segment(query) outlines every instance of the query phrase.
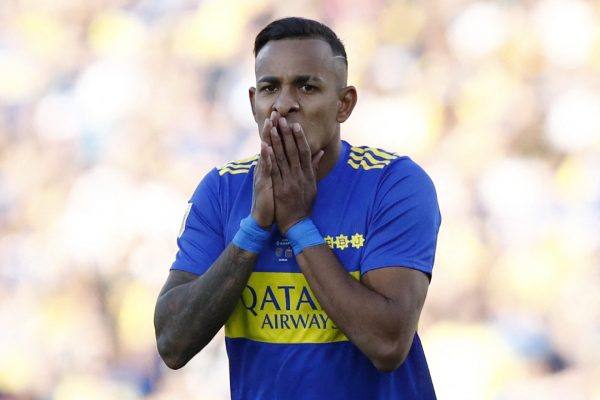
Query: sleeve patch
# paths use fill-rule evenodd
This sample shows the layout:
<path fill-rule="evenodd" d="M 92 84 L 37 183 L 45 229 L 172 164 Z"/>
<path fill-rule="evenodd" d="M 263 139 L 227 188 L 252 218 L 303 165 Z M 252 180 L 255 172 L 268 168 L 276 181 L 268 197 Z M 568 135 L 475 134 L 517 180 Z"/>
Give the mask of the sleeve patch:
<path fill-rule="evenodd" d="M 181 237 L 185 229 L 186 223 L 188 217 L 192 207 L 192 203 L 190 201 L 187 205 L 181 224 L 180 229 L 178 235 L 178 237 Z"/>

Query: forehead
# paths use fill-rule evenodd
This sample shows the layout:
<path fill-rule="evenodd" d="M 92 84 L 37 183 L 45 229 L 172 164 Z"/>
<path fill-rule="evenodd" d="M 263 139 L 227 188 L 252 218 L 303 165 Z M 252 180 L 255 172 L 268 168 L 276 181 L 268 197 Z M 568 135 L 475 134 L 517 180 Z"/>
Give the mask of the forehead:
<path fill-rule="evenodd" d="M 279 77 L 301 75 L 316 75 L 325 79 L 335 77 L 335 59 L 328 43 L 319 39 L 285 39 L 269 42 L 261 49 L 256 58 L 255 63 L 255 71 L 257 80 L 263 76 L 272 76 Z"/>

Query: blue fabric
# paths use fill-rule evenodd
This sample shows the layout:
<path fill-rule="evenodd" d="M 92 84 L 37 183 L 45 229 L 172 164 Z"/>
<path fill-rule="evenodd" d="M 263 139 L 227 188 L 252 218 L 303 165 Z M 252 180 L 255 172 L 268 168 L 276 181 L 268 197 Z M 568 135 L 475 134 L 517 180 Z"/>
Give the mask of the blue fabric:
<path fill-rule="evenodd" d="M 434 399 L 435 395 L 421 342 L 416 334 L 406 361 L 392 373 L 380 373 L 352 342 L 337 339 L 324 343 L 307 343 L 305 334 L 321 329 L 338 329 L 330 323 L 310 327 L 285 324 L 288 320 L 297 322 L 299 313 L 306 320 L 324 312 L 315 298 L 309 296 L 310 288 L 298 286 L 297 276 L 301 275 L 288 239 L 274 231 L 258 258 L 253 274 L 258 280 L 276 276 L 278 283 L 260 289 L 248 287 L 238 306 L 238 320 L 252 322 L 260 311 L 267 314 L 261 326 L 275 333 L 274 340 L 227 336 L 226 342 L 230 364 L 232 399 Z M 317 195 L 313 206 L 312 219 L 325 241 L 348 272 L 361 276 L 376 268 L 399 267 L 415 269 L 432 276 L 437 236 L 441 220 L 434 186 L 427 174 L 408 157 L 401 157 L 375 149 L 351 146 L 343 140 L 340 158 L 330 173 L 317 184 Z M 185 228 L 178 240 L 179 250 L 172 268 L 203 275 L 236 234 L 241 219 L 249 215 L 252 199 L 253 167 L 249 161 L 241 161 L 212 171 L 204 178 L 191 198 L 191 210 L 185 222 Z M 275 343 L 283 337 L 295 338 L 285 343 Z M 281 284 L 289 276 L 295 277 L 289 283 Z"/>
<path fill-rule="evenodd" d="M 436 398 L 420 339 L 416 335 L 412 347 L 406 360 L 400 368 L 390 373 L 379 372 L 361 352 L 350 342 L 342 342 L 327 344 L 302 344 L 291 346 L 256 342 L 244 339 L 225 339 L 230 360 L 231 398 L 253 400 L 325 399 L 336 400 L 367 400 L 375 399 L 430 400 Z"/>
<path fill-rule="evenodd" d="M 299 255 L 306 247 L 310 247 L 324 244 L 326 243 L 311 219 L 305 218 L 295 224 L 286 232 L 286 236 L 289 240 L 295 255 Z"/>
<path fill-rule="evenodd" d="M 235 245 L 244 250 L 258 254 L 261 252 L 269 237 L 271 232 L 260 227 L 251 215 L 250 215 L 240 221 L 240 228 L 234 237 L 232 241 Z"/>

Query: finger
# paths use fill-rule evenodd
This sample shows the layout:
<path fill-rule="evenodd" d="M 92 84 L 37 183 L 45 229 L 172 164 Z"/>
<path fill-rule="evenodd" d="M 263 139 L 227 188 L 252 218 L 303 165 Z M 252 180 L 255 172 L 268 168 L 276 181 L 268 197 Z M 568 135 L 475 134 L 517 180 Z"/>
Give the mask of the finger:
<path fill-rule="evenodd" d="M 281 175 L 287 175 L 289 172 L 289 167 L 288 162 L 280 135 L 278 134 L 277 130 L 274 126 L 271 130 L 271 135 L 272 147 L 274 155 L 275 162 Z"/>
<path fill-rule="evenodd" d="M 257 185 L 257 182 L 264 177 L 264 164 L 265 162 L 263 156 L 263 149 L 264 143 L 265 142 L 261 141 L 261 147 L 256 164 L 254 171 L 253 179 L 254 185 Z"/>
<path fill-rule="evenodd" d="M 299 162 L 301 167 L 305 172 L 311 168 L 311 153 L 309 145 L 306 137 L 300 124 L 295 122 L 292 127 L 294 137 L 298 152 Z"/>
<path fill-rule="evenodd" d="M 299 171 L 301 167 L 298 152 L 297 144 L 292 131 L 292 127 L 288 125 L 287 119 L 283 118 L 279 118 L 279 124 L 282 140 L 284 145 L 284 149 L 286 153 L 287 159 L 291 169 L 295 171 Z M 296 124 L 292 124 L 295 126 Z"/>
<path fill-rule="evenodd" d="M 313 157 L 312 158 L 311 162 L 313 171 L 316 172 L 318 169 L 319 164 L 324 154 L 324 152 L 325 151 L 321 150 Z"/>
<path fill-rule="evenodd" d="M 272 164 L 269 152 L 270 147 L 264 140 L 261 144 L 261 149 L 259 161 L 260 170 L 259 172 L 264 178 L 270 177 L 272 170 Z"/>
<path fill-rule="evenodd" d="M 266 118 L 264 122 L 261 134 L 261 138 L 266 144 L 270 146 L 271 144 L 270 131 L 273 126 L 272 120 L 268 118 Z"/>
<path fill-rule="evenodd" d="M 273 148 L 269 147 L 267 150 L 268 152 L 269 162 L 271 166 L 271 176 L 274 190 L 278 189 L 282 183 L 282 179 L 281 172 L 277 163 Z"/>
<path fill-rule="evenodd" d="M 274 110 L 270 115 L 270 119 L 273 125 L 273 126 L 277 127 L 278 121 L 281 116 L 278 112 Z"/>

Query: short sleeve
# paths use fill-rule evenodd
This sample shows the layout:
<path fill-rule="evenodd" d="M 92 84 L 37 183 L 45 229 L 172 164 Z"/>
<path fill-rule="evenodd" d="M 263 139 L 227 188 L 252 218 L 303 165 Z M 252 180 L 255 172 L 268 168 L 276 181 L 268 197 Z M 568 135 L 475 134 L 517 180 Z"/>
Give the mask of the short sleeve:
<path fill-rule="evenodd" d="M 223 225 L 220 218 L 221 214 L 219 198 L 219 176 L 217 171 L 213 169 L 199 184 L 188 204 L 179 236 L 177 240 L 178 248 L 175 260 L 170 269 L 186 271 L 200 275 L 204 273 L 220 255 L 224 249 L 223 230 Z"/>
<path fill-rule="evenodd" d="M 433 183 L 425 171 L 408 157 L 402 157 L 389 166 L 379 182 L 368 226 L 368 232 L 361 264 L 361 275 L 373 269 L 393 266 L 406 267 L 422 271 L 431 276 L 434 260 L 438 233 L 441 220 L 437 197 Z"/>

